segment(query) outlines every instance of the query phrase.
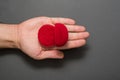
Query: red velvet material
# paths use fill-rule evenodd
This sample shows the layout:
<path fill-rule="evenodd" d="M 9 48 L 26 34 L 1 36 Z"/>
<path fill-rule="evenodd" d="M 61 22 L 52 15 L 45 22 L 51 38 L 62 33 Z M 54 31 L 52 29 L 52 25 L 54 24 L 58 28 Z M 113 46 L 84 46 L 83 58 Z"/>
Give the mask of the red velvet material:
<path fill-rule="evenodd" d="M 64 25 L 60 23 L 56 23 L 55 26 L 55 44 L 57 47 L 61 47 L 61 46 L 65 45 L 65 44 L 68 40 L 68 32 L 65 26 L 66 25 Z"/>
<path fill-rule="evenodd" d="M 55 43 L 54 38 L 54 26 L 46 24 L 47 25 L 44 25 L 39 29 L 38 36 L 39 41 L 41 45 L 47 47 L 51 47 L 55 45 L 54 41 Z"/>
<path fill-rule="evenodd" d="M 47 47 L 51 47 L 55 46 L 60 47 L 64 45 L 65 45 L 68 40 L 68 32 L 66 27 L 64 27 L 66 26 L 60 23 L 56 23 L 55 26 L 55 27 L 51 25 L 48 24 L 44 25 L 39 29 L 38 34 L 38 39 L 41 45 Z"/>

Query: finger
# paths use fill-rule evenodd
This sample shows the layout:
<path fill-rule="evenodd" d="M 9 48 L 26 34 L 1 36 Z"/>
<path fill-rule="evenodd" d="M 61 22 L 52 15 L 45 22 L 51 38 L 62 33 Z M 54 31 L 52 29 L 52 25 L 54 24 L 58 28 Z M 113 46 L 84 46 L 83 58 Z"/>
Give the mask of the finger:
<path fill-rule="evenodd" d="M 47 51 L 42 51 L 40 55 L 37 56 L 38 61 L 39 60 L 51 58 L 52 59 L 62 59 L 64 56 L 63 52 L 62 52 L 58 50 L 49 50 Z"/>
<path fill-rule="evenodd" d="M 67 44 L 62 47 L 55 47 L 54 49 L 62 50 L 67 49 L 75 48 L 80 47 L 86 44 L 86 40 L 84 39 L 79 39 L 81 40 L 68 41 Z"/>
<path fill-rule="evenodd" d="M 66 25 L 66 29 L 67 27 L 68 31 L 77 32 L 85 31 L 87 29 L 83 26 L 75 25 Z"/>
<path fill-rule="evenodd" d="M 51 18 L 51 20 L 53 24 L 57 23 L 70 24 L 75 24 L 75 20 L 68 18 L 62 18 L 58 17 L 60 18 Z"/>
<path fill-rule="evenodd" d="M 85 39 L 89 37 L 89 33 L 87 32 L 81 32 L 77 33 L 69 33 L 69 38 L 67 39 L 71 40 L 84 39 Z"/>

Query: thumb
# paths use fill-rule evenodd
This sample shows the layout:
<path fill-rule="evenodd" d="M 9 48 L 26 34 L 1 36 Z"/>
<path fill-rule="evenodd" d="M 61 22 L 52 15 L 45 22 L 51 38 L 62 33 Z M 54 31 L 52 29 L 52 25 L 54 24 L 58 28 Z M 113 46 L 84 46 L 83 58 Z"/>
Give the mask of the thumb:
<path fill-rule="evenodd" d="M 58 50 L 49 50 L 47 51 L 42 51 L 40 55 L 37 56 L 37 58 L 41 60 L 42 59 L 46 59 L 50 58 L 55 59 L 62 59 L 64 56 L 63 52 L 62 52 Z"/>

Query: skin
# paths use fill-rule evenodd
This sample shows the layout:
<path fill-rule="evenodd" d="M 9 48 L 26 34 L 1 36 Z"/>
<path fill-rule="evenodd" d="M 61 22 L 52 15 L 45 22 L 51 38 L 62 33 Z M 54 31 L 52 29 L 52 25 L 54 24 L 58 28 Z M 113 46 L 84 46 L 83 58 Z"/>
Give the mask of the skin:
<path fill-rule="evenodd" d="M 34 59 L 39 60 L 41 60 L 49 58 L 54 59 L 54 58 L 58 59 L 62 59 L 64 57 L 64 53 L 59 50 L 61 50 L 75 48 L 80 47 L 86 44 L 86 40 L 89 36 L 89 32 L 87 32 L 84 26 L 76 25 L 75 24 L 75 20 L 67 18 L 63 18 L 45 17 L 36 17 L 27 20 L 19 24 L 0 24 L 0 48 L 17 48 L 21 50 L 27 55 Z M 60 23 L 64 24 L 67 28 L 69 33 L 68 32 L 69 37 L 68 41 L 64 46 L 60 47 L 54 47 L 50 49 L 45 48 L 40 45 L 38 39 L 38 31 L 42 25 L 47 24 L 55 25 L 54 24 L 56 23 Z"/>

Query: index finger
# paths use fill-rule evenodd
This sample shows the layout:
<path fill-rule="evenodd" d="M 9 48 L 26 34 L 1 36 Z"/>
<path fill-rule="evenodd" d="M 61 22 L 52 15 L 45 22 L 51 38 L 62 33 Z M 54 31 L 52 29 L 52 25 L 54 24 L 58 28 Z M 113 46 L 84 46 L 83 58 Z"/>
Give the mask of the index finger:
<path fill-rule="evenodd" d="M 51 18 L 51 20 L 53 24 L 57 23 L 70 24 L 72 25 L 75 24 L 75 20 L 68 18 L 54 17 L 56 18 Z"/>

